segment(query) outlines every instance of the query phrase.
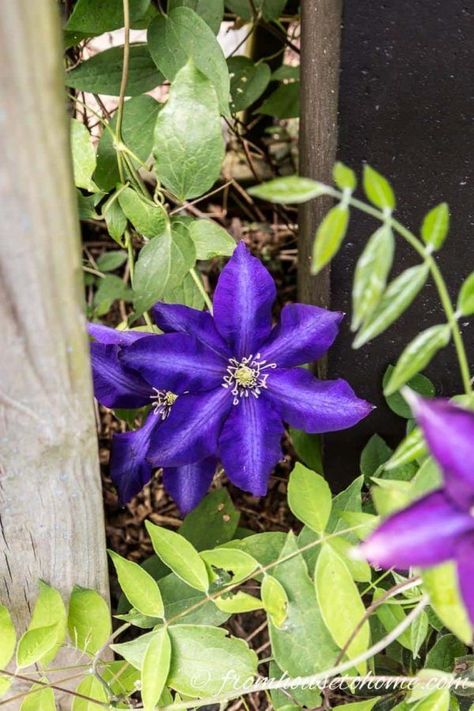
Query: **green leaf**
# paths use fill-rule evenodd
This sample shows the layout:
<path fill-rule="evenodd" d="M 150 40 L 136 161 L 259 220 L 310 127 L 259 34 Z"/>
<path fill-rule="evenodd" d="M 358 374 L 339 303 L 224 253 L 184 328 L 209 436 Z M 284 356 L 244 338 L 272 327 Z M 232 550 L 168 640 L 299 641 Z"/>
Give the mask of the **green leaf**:
<path fill-rule="evenodd" d="M 350 168 L 341 162 L 336 162 L 333 168 L 333 179 L 335 183 L 340 190 L 347 190 L 354 191 L 357 185 L 357 180 L 355 172 Z"/>
<path fill-rule="evenodd" d="M 134 189 L 128 187 L 121 191 L 118 197 L 118 201 L 125 215 L 139 234 L 149 238 L 160 236 L 165 232 L 168 224 L 168 219 L 166 211 L 161 205 L 155 204 L 139 195 Z"/>
<path fill-rule="evenodd" d="M 259 566 L 257 561 L 251 556 L 243 551 L 226 547 L 203 551 L 199 554 L 210 570 L 210 579 L 214 582 L 220 577 L 217 571 L 221 570 L 230 573 L 232 577 L 229 583 L 237 583 L 249 577 Z"/>
<path fill-rule="evenodd" d="M 288 486 L 288 504 L 293 514 L 318 534 L 323 534 L 331 513 L 332 497 L 330 489 L 324 478 L 297 462 L 291 473 Z"/>
<path fill-rule="evenodd" d="M 227 620 L 228 615 L 216 608 L 213 602 L 207 599 L 207 592 L 203 592 L 188 585 L 173 573 L 171 573 L 159 581 L 165 607 L 165 616 L 168 621 L 175 620 L 180 624 L 220 625 Z"/>
<path fill-rule="evenodd" d="M 39 595 L 36 601 L 31 620 L 27 630 L 19 641 L 17 652 L 17 665 L 24 667 L 37 662 L 46 665 L 54 659 L 66 636 L 67 618 L 66 610 L 60 593 L 46 583 L 39 580 Z"/>
<path fill-rule="evenodd" d="M 383 210 L 393 211 L 396 205 L 395 198 L 392 188 L 386 178 L 368 165 L 365 164 L 363 174 L 363 185 L 366 196 L 375 206 Z"/>
<path fill-rule="evenodd" d="M 235 56 L 228 59 L 227 64 L 230 77 L 231 111 L 237 113 L 246 109 L 259 99 L 269 84 L 271 73 L 269 65 L 264 62 L 255 63 L 247 57 L 241 56 Z"/>
<path fill-rule="evenodd" d="M 167 290 L 160 299 L 166 303 L 183 305 L 200 310 L 204 309 L 205 304 L 203 296 L 196 283 L 191 273 L 187 273 L 180 284 L 172 289 Z M 199 274 L 196 278 L 200 279 Z"/>
<path fill-rule="evenodd" d="M 450 695 L 449 691 L 446 687 L 445 689 L 439 689 L 431 693 L 425 698 L 415 704 L 410 706 L 410 711 L 449 711 L 450 705 Z"/>
<path fill-rule="evenodd" d="M 364 540 L 380 523 L 379 517 L 368 513 L 357 511 L 341 511 L 341 518 L 347 523 L 349 527 L 358 527 L 354 532 L 359 540 Z"/>
<path fill-rule="evenodd" d="M 427 453 L 427 449 L 423 434 L 419 427 L 415 427 L 400 444 L 395 451 L 390 459 L 385 463 L 385 470 L 390 471 L 398 467 L 414 461 L 422 457 Z"/>
<path fill-rule="evenodd" d="M 352 293 L 353 313 L 351 328 L 356 331 L 364 321 L 368 320 L 379 303 L 385 290 L 388 276 L 392 266 L 395 247 L 395 242 L 391 228 L 387 225 L 382 225 L 370 238 L 359 259 L 356 266 Z"/>
<path fill-rule="evenodd" d="M 97 265 L 101 272 L 106 272 L 113 271 L 119 268 L 127 259 L 127 253 L 124 251 L 107 251 L 102 254 L 97 260 Z"/>
<path fill-rule="evenodd" d="M 410 627 L 410 631 L 411 647 L 414 659 L 418 659 L 420 650 L 427 636 L 429 629 L 429 625 L 428 618 L 424 610 L 413 622 Z"/>
<path fill-rule="evenodd" d="M 394 369 L 384 392 L 387 396 L 392 394 L 397 391 L 405 384 L 416 374 L 430 363 L 435 354 L 441 349 L 447 346 L 451 338 L 451 327 L 447 324 L 442 324 L 431 327 L 421 332 L 403 351 Z"/>
<path fill-rule="evenodd" d="M 377 618 L 383 626 L 386 632 L 390 633 L 407 618 L 403 606 L 394 604 L 392 600 L 390 603 L 381 603 L 376 609 L 375 613 Z M 397 642 L 407 650 L 412 651 L 412 641 L 410 629 L 407 629 L 397 637 Z M 377 587 L 374 591 L 373 600 L 374 602 L 378 600 L 384 595 L 386 591 Z"/>
<path fill-rule="evenodd" d="M 154 632 L 145 652 L 142 668 L 141 679 L 141 691 L 143 706 L 145 711 L 154 711 L 165 687 L 171 664 L 171 641 L 166 626 Z"/>
<path fill-rule="evenodd" d="M 192 697 L 207 695 L 219 695 L 239 687 L 257 674 L 257 656 L 243 640 L 227 636 L 227 631 L 221 628 L 186 625 L 176 625 L 169 628 L 173 652 L 168 685 L 180 693 Z"/>
<path fill-rule="evenodd" d="M 380 699 L 380 697 L 376 697 L 374 698 L 358 702 L 348 703 L 350 704 L 344 704 L 344 711 L 371 711 L 375 706 Z"/>
<path fill-rule="evenodd" d="M 256 111 L 257 114 L 268 115 L 278 119 L 283 119 L 296 118 L 299 116 L 300 106 L 299 100 L 300 94 L 300 82 L 296 81 L 288 84 L 281 83 L 278 88 L 270 94 Z"/>
<path fill-rule="evenodd" d="M 150 96 L 145 95 L 132 98 L 125 102 L 124 107 L 122 134 L 123 141 L 126 145 L 141 161 L 145 162 L 151 155 L 153 144 L 154 129 L 158 112 L 161 106 L 157 101 Z M 116 155 L 116 149 L 113 138 L 109 130 L 104 129 L 97 148 L 97 166 L 94 176 L 94 181 L 101 189 L 108 191 L 113 188 L 120 179 Z M 110 129 L 115 130 L 117 118 L 115 114 L 110 123 Z"/>
<path fill-rule="evenodd" d="M 430 650 L 427 655 L 425 664 L 428 669 L 438 669 L 445 672 L 452 672 L 454 668 L 456 658 L 466 654 L 466 646 L 452 634 L 443 634 L 436 642 Z"/>
<path fill-rule="evenodd" d="M 70 136 L 73 166 L 74 180 L 75 186 L 92 192 L 96 192 L 96 186 L 92 180 L 92 176 L 96 167 L 96 153 L 91 141 L 89 132 L 83 123 L 75 119 L 71 119 L 70 128 L 71 132 Z"/>
<path fill-rule="evenodd" d="M 96 192 L 90 195 L 84 195 L 80 190 L 76 188 L 76 194 L 79 218 L 81 220 L 96 220 L 100 219 L 100 215 L 96 212 L 96 207 L 104 195 L 102 192 Z"/>
<path fill-rule="evenodd" d="M 430 604 L 437 615 L 448 629 L 467 645 L 471 645 L 473 636 L 471 627 L 459 593 L 456 569 L 452 561 L 436 567 L 424 570 L 421 574 L 424 586 L 430 598 Z"/>
<path fill-rule="evenodd" d="M 383 332 L 395 321 L 399 318 L 413 301 L 426 282 L 429 272 L 429 267 L 424 263 L 408 269 L 403 272 L 389 284 L 380 302 L 374 312 L 359 332 L 352 346 L 357 349 Z"/>
<path fill-rule="evenodd" d="M 209 589 L 209 580 L 205 564 L 192 544 L 181 535 L 177 533 L 155 525 L 146 520 L 145 526 L 150 536 L 153 547 L 160 559 L 180 578 L 191 587 L 204 592 Z"/>
<path fill-rule="evenodd" d="M 270 618 L 271 622 L 275 627 L 280 628 L 284 625 L 287 616 L 288 604 L 288 597 L 284 588 L 280 582 L 273 576 L 265 574 L 261 586 L 261 596 L 264 609 Z"/>
<path fill-rule="evenodd" d="M 307 178 L 294 175 L 286 177 L 277 178 L 268 182 L 253 187 L 249 189 L 249 194 L 253 196 L 270 202 L 286 204 L 296 204 L 303 203 L 316 197 L 327 194 L 327 187 L 321 183 L 315 181 Z"/>
<path fill-rule="evenodd" d="M 271 79 L 272 81 L 293 80 L 299 80 L 300 76 L 300 70 L 299 66 L 295 66 L 287 64 L 283 64 L 272 72 Z"/>
<path fill-rule="evenodd" d="M 130 603 L 139 611 L 145 615 L 158 618 L 163 616 L 164 609 L 160 589 L 155 581 L 142 567 L 135 563 L 126 559 L 111 550 L 108 551 L 116 570 L 120 586 Z"/>
<path fill-rule="evenodd" d="M 240 516 L 239 512 L 234 506 L 227 490 L 223 488 L 212 491 L 200 502 L 198 506 L 186 516 L 180 529 L 180 533 L 199 551 L 224 544 L 231 540 L 236 530 Z"/>
<path fill-rule="evenodd" d="M 205 219 L 198 219 L 191 222 L 189 226 L 190 235 L 194 243 L 196 251 L 196 258 L 199 260 L 207 260 L 217 256 L 231 256 L 236 246 L 234 238 L 214 221 Z"/>
<path fill-rule="evenodd" d="M 413 414 L 409 405 L 402 393 L 398 392 L 386 397 L 386 402 L 390 409 L 396 414 L 408 420 L 413 419 Z M 407 386 L 424 397 L 433 397 L 435 394 L 435 389 L 431 380 L 420 373 L 409 379 Z M 389 365 L 384 375 L 383 382 L 383 389 L 385 390 L 393 375 L 394 370 L 394 366 Z"/>
<path fill-rule="evenodd" d="M 111 619 L 109 607 L 100 594 L 94 590 L 76 586 L 73 590 L 69 603 L 68 620 L 68 629 L 71 640 L 75 647 L 90 654 L 95 654 L 107 641 L 111 634 Z"/>
<path fill-rule="evenodd" d="M 135 267 L 134 288 L 134 303 L 137 315 L 140 315 L 165 295 L 169 291 L 178 287 L 195 262 L 195 248 L 186 223 L 181 221 L 177 218 L 173 218 L 161 236 L 153 239 L 142 248 Z"/>
<path fill-rule="evenodd" d="M 360 462 L 360 470 L 366 480 L 370 479 L 385 462 L 390 458 L 392 451 L 385 442 L 378 434 L 374 434 L 367 443 L 362 452 Z"/>
<path fill-rule="evenodd" d="M 105 50 L 82 62 L 66 74 L 65 85 L 81 91 L 113 96 L 119 96 L 123 64 L 123 46 L 117 46 Z M 150 55 L 146 44 L 130 45 L 129 71 L 126 92 L 126 96 L 138 96 L 151 90 L 163 83 L 164 78 L 158 70 Z"/>
<path fill-rule="evenodd" d="M 241 591 L 233 592 L 214 598 L 214 602 L 218 609 L 229 614 L 237 614 L 255 611 L 263 609 L 262 601 L 258 598 Z"/>
<path fill-rule="evenodd" d="M 458 299 L 457 310 L 464 316 L 471 316 L 474 312 L 474 271 L 465 280 L 461 288 Z"/>
<path fill-rule="evenodd" d="M 301 711 L 301 707 L 309 709 L 314 709 L 320 706 L 321 696 L 317 687 L 308 685 L 309 686 L 296 687 L 292 688 L 289 692 L 295 705 L 289 703 L 288 691 L 278 690 L 273 690 L 270 692 L 271 698 L 275 711 Z M 283 672 L 273 660 L 269 663 L 269 678 L 274 679 L 279 679 L 283 677 Z"/>
<path fill-rule="evenodd" d="M 190 61 L 177 74 L 171 86 L 168 100 L 159 114 L 156 122 L 154 148 L 155 160 L 155 171 L 159 180 L 175 195 L 182 200 L 199 196 L 211 189 L 219 177 L 225 151 L 216 90 L 211 81 L 194 66 Z"/>
<path fill-rule="evenodd" d="M 332 547 L 323 543 L 316 565 L 315 576 L 315 584 L 316 594 L 324 621 L 338 647 L 343 648 L 353 632 L 364 616 L 365 610 L 358 590 L 346 565 Z M 348 648 L 346 653 L 349 659 L 355 658 L 368 649 L 370 637 L 370 630 L 368 621 L 366 621 Z M 356 665 L 359 672 L 364 675 L 366 669 L 366 662 Z"/>
<path fill-rule="evenodd" d="M 448 233 L 449 227 L 449 208 L 447 203 L 441 203 L 429 211 L 424 218 L 421 229 L 422 238 L 424 242 L 435 250 L 439 250 L 442 246 Z"/>
<path fill-rule="evenodd" d="M 261 11 L 264 19 L 268 21 L 276 20 L 282 14 L 286 4 L 286 0 L 254 0 L 253 6 L 249 0 L 226 0 L 226 5 L 229 10 L 244 20 L 251 20 L 253 16 L 254 10 Z"/>
<path fill-rule="evenodd" d="M 113 194 L 110 200 L 109 199 L 102 209 L 102 215 L 106 222 L 108 232 L 114 241 L 122 247 L 122 238 L 127 225 L 127 219 L 119 204 L 118 199 L 115 198 L 115 194 Z"/>
<path fill-rule="evenodd" d="M 77 697 L 73 697 L 71 709 L 74 711 L 104 711 L 104 703 L 108 701 L 108 696 L 104 687 L 95 676 L 89 674 L 83 678 L 75 690 L 77 694 L 81 694 L 97 701 L 98 703 Z"/>
<path fill-rule="evenodd" d="M 367 583 L 371 581 L 371 571 L 370 566 L 366 561 L 354 559 L 353 554 L 354 547 L 353 543 L 340 536 L 329 539 L 328 543 L 335 551 L 346 565 L 354 581 L 359 582 Z"/>
<path fill-rule="evenodd" d="M 330 209 L 319 226 L 316 232 L 313 248 L 312 265 L 312 273 L 317 274 L 325 265 L 329 263 L 338 251 L 343 241 L 347 230 L 349 218 L 349 211 L 346 205 L 340 204 Z"/>
<path fill-rule="evenodd" d="M 7 608 L 0 604 L 0 668 L 3 669 L 7 667 L 14 653 L 16 644 L 16 632 L 9 612 Z"/>
<path fill-rule="evenodd" d="M 13 677 L 8 677 L 4 675 L 0 675 L 0 698 L 5 695 L 12 685 L 13 681 Z"/>
<path fill-rule="evenodd" d="M 186 7 L 190 8 L 200 16 L 209 26 L 216 35 L 223 20 L 224 12 L 224 0 L 168 0 L 168 12 L 178 7 Z"/>
<path fill-rule="evenodd" d="M 108 0 L 98 4 L 96 0 L 79 0 L 75 3 L 73 11 L 65 27 L 66 31 L 83 33 L 90 37 L 123 27 L 124 23 L 123 5 L 122 0 Z M 131 22 L 134 23 L 142 19 L 147 12 L 150 5 L 150 0 L 130 0 L 130 14 Z"/>
<path fill-rule="evenodd" d="M 119 300 L 131 301 L 133 295 L 131 290 L 119 276 L 107 274 L 104 278 L 100 279 L 97 290 L 94 297 L 94 304 L 97 316 L 103 315 L 109 311 L 114 301 Z"/>
<path fill-rule="evenodd" d="M 306 433 L 301 430 L 290 428 L 289 431 L 293 446 L 297 455 L 308 468 L 314 471 L 323 472 L 322 452 L 321 441 L 321 436 L 317 434 Z"/>
<path fill-rule="evenodd" d="M 20 707 L 20 711 L 56 711 L 56 706 L 54 692 L 51 688 L 39 687 L 38 685 L 35 690 L 24 697 Z"/>
<path fill-rule="evenodd" d="M 169 81 L 173 82 L 177 74 L 191 59 L 197 70 L 202 73 L 213 86 L 217 94 L 220 113 L 228 114 L 230 86 L 229 77 L 226 61 L 222 50 L 211 29 L 201 17 L 188 7 L 177 7 L 169 12 L 166 16 L 159 15 L 153 20 L 148 29 L 148 44 L 150 53 L 158 68 Z"/>

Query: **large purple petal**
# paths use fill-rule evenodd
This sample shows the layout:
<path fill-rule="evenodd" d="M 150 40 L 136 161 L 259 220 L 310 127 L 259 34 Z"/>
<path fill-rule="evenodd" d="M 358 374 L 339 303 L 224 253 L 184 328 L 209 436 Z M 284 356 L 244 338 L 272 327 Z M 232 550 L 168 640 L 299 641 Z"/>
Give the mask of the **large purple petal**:
<path fill-rule="evenodd" d="M 151 433 L 161 422 L 160 418 L 150 412 L 143 427 L 136 431 L 113 435 L 110 464 L 110 472 L 112 480 L 117 488 L 120 502 L 124 504 L 128 502 L 141 491 L 143 487 L 151 478 L 153 468 L 146 458 L 148 451 Z"/>
<path fill-rule="evenodd" d="M 155 387 L 170 390 L 176 393 L 181 393 L 186 391 L 209 390 L 220 385 L 226 372 L 226 361 L 193 337 L 185 334 L 174 333 L 160 336 L 153 336 L 139 341 L 123 350 L 120 357 L 123 364 L 138 371 L 143 377 Z"/>
<path fill-rule="evenodd" d="M 460 591 L 471 623 L 474 628 L 474 533 L 472 532 L 461 537 L 456 547 L 456 558 L 458 579 Z"/>
<path fill-rule="evenodd" d="M 150 397 L 153 393 L 150 386 L 139 374 L 124 367 L 118 357 L 120 346 L 109 345 L 93 342 L 90 347 L 94 392 L 95 396 L 100 403 L 111 408 L 138 408 L 150 404 Z"/>
<path fill-rule="evenodd" d="M 159 328 L 165 332 L 176 332 L 185 333 L 193 336 L 214 351 L 222 355 L 227 359 L 232 355 L 229 351 L 225 342 L 216 329 L 212 316 L 207 312 L 200 311 L 186 306 L 173 304 L 160 303 L 155 304 L 152 309 L 152 313 L 155 321 Z"/>
<path fill-rule="evenodd" d="M 474 503 L 474 413 L 457 406 L 445 400 L 430 400 L 422 399 L 409 390 L 406 396 L 421 427 L 430 450 L 442 469 L 444 476 L 446 490 L 454 501 L 464 508 L 470 508 Z"/>
<path fill-rule="evenodd" d="M 149 453 L 149 459 L 154 466 L 171 467 L 178 467 L 200 461 L 208 457 L 216 454 L 218 440 L 224 420 L 232 406 L 232 396 L 229 390 L 219 387 L 213 390 L 194 395 L 187 394 L 178 397 L 167 420 L 153 433 Z"/>
<path fill-rule="evenodd" d="M 163 481 L 165 488 L 175 501 L 182 515 L 189 513 L 192 509 L 196 507 L 207 492 L 212 482 L 216 469 L 217 461 L 214 457 L 210 457 L 201 461 L 201 462 L 176 468 L 167 468 L 163 470 Z"/>
<path fill-rule="evenodd" d="M 232 410 L 224 425 L 219 441 L 219 452 L 225 470 L 229 478 L 236 486 L 257 496 L 266 495 L 269 477 L 278 460 L 282 458 L 281 439 L 284 429 L 282 421 L 270 403 L 261 398 L 257 398 L 250 396 L 241 399 L 238 405 L 233 406 Z"/>
<path fill-rule="evenodd" d="M 474 519 L 454 505 L 441 489 L 429 494 L 412 504 L 407 508 L 392 515 L 362 544 L 359 549 L 363 556 L 373 564 L 386 568 L 392 567 L 405 570 L 412 566 L 432 566 L 447 560 L 454 558 L 459 537 L 463 534 L 474 529 Z"/>
<path fill-rule="evenodd" d="M 339 331 L 339 325 L 344 315 L 339 312 L 333 312 L 319 307 L 301 304 L 289 304 L 283 307 L 279 324 L 274 329 L 268 340 L 260 349 L 261 357 L 270 362 L 274 362 L 283 367 L 291 367 L 318 360 L 330 347 L 334 341 Z"/>
<path fill-rule="evenodd" d="M 264 397 L 272 402 L 284 421 L 297 428 L 312 433 L 322 433 L 345 429 L 353 426 L 369 414 L 373 406 L 357 397 L 347 382 L 341 379 L 322 381 L 317 379 L 307 370 L 300 368 L 285 369 L 278 368 L 270 372 L 266 384 L 268 389 L 264 391 Z"/>
<path fill-rule="evenodd" d="M 103 344 L 128 345 L 144 337 L 152 335 L 148 332 L 143 331 L 123 330 L 123 331 L 108 327 L 102 324 L 88 322 L 87 327 L 88 333 L 98 342 Z"/>
<path fill-rule="evenodd" d="M 256 354 L 260 346 L 269 336 L 272 323 L 272 305 L 276 296 L 276 289 L 272 277 L 259 260 L 251 255 L 244 243 L 240 242 L 221 274 L 214 294 L 214 313 L 216 328 L 226 341 L 234 357 L 240 358 Z"/>

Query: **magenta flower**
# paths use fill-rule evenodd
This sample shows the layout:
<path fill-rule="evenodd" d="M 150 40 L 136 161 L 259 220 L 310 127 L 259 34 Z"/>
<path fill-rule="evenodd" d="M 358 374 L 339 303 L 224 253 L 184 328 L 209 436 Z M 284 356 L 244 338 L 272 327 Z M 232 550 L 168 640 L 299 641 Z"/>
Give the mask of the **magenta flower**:
<path fill-rule="evenodd" d="M 361 553 L 371 562 L 384 568 L 407 569 L 412 566 L 428 567 L 453 559 L 456 564 L 460 589 L 470 620 L 474 626 L 474 413 L 444 400 L 423 400 L 411 392 L 407 396 L 433 456 L 439 464 L 444 476 L 444 486 L 416 501 L 405 509 L 389 517 L 360 547 Z"/>
<path fill-rule="evenodd" d="M 155 388 L 133 371 L 129 370 L 120 363 L 119 356 L 125 347 L 150 334 L 136 331 L 120 331 L 97 324 L 89 324 L 88 329 L 95 341 L 90 344 L 94 390 L 95 396 L 101 404 L 111 408 L 139 408 L 153 404 L 142 428 L 136 431 L 113 435 L 110 464 L 110 475 L 118 491 L 121 503 L 128 503 L 152 477 L 153 467 L 147 459 L 152 433 L 160 427 L 169 415 L 176 399 L 176 394 Z M 210 487 L 218 461 L 213 457 L 208 457 L 199 462 L 176 468 L 164 468 L 163 473 L 163 483 L 183 514 L 194 508 Z"/>
<path fill-rule="evenodd" d="M 353 426 L 369 413 L 373 406 L 357 397 L 345 380 L 320 381 L 307 370 L 295 366 L 319 359 L 334 342 L 342 315 L 312 306 L 293 304 L 284 307 L 279 324 L 272 329 L 272 308 L 276 293 L 275 285 L 269 273 L 241 242 L 220 275 L 214 298 L 214 319 L 210 314 L 183 306 L 159 303 L 153 309 L 154 320 L 166 335 L 141 337 L 118 353 L 118 360 L 123 368 L 140 382 L 179 395 L 168 418 L 150 433 L 148 458 L 153 466 L 185 467 L 215 456 L 219 457 L 230 480 L 240 488 L 255 495 L 265 495 L 270 473 L 282 455 L 281 442 L 285 422 L 313 434 L 343 429 Z"/>

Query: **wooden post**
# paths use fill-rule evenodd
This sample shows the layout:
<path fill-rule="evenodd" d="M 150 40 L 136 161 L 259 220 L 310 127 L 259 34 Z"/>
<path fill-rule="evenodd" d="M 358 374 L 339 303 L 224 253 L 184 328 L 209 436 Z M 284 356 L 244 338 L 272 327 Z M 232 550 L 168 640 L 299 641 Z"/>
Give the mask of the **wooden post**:
<path fill-rule="evenodd" d="M 340 33 L 342 0 L 301 0 L 301 99 L 300 122 L 300 175 L 325 182 L 331 182 L 331 174 L 336 155 Z M 316 277 L 310 274 L 312 247 L 316 228 L 331 205 L 331 199 L 319 198 L 301 206 L 299 214 L 299 266 L 298 281 L 299 301 L 327 307 L 329 303 L 330 287 L 330 274 L 328 268 Z"/>
<path fill-rule="evenodd" d="M 82 275 L 78 222 L 72 178 L 61 58 L 62 50 L 55 0 L 17 0 L 0 4 L 0 328 L 2 346 L 0 364 L 0 601 L 9 607 L 20 629 L 28 623 L 39 577 L 68 594 L 74 584 L 95 588 L 106 595 L 108 588 L 103 514 L 82 291 Z"/>

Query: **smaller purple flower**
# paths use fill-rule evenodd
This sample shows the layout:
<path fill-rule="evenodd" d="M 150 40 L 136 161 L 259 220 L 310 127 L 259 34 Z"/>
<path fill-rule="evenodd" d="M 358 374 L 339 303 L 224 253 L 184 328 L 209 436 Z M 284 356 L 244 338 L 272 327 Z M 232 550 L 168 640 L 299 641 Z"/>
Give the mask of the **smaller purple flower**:
<path fill-rule="evenodd" d="M 90 345 L 93 379 L 95 396 L 101 404 L 111 408 L 140 408 L 151 404 L 152 408 L 141 428 L 135 431 L 113 435 L 110 462 L 110 473 L 122 504 L 129 502 L 150 481 L 154 468 L 147 459 L 152 434 L 166 421 L 179 394 L 151 386 L 139 375 L 123 366 L 119 357 L 122 351 L 141 338 L 149 336 L 149 333 L 134 331 L 120 331 L 97 324 L 89 324 L 88 331 L 95 340 Z M 199 462 L 180 467 L 163 469 L 163 482 L 166 489 L 175 500 L 182 514 L 186 514 L 196 506 L 209 488 L 216 470 L 217 460 L 213 457 L 208 457 Z"/>
<path fill-rule="evenodd" d="M 360 552 L 369 561 L 384 568 L 393 568 L 405 570 L 411 567 L 430 567 L 452 559 L 456 563 L 460 591 L 471 622 L 474 627 L 474 413 L 444 400 L 423 400 L 408 390 L 406 396 L 409 401 L 416 418 L 422 429 L 431 453 L 441 468 L 444 479 L 443 487 L 419 499 L 403 510 L 392 515 L 361 544 Z"/>
<path fill-rule="evenodd" d="M 180 395 L 165 422 L 151 433 L 148 456 L 152 464 L 170 467 L 184 467 L 213 456 L 219 457 L 230 480 L 240 488 L 255 495 L 265 495 L 271 472 L 282 455 L 281 440 L 285 423 L 314 434 L 344 429 L 353 426 L 371 411 L 372 406 L 356 396 L 345 380 L 320 381 L 307 370 L 296 366 L 316 361 L 326 352 L 336 338 L 342 314 L 303 304 L 291 304 L 284 307 L 278 324 L 272 329 L 272 309 L 276 294 L 275 282 L 259 260 L 252 255 L 241 241 L 220 276 L 214 296 L 214 316 L 185 306 L 157 303 L 153 309 L 154 320 L 165 335 L 153 335 L 136 341 L 119 354 L 121 365 L 140 379 Z"/>

